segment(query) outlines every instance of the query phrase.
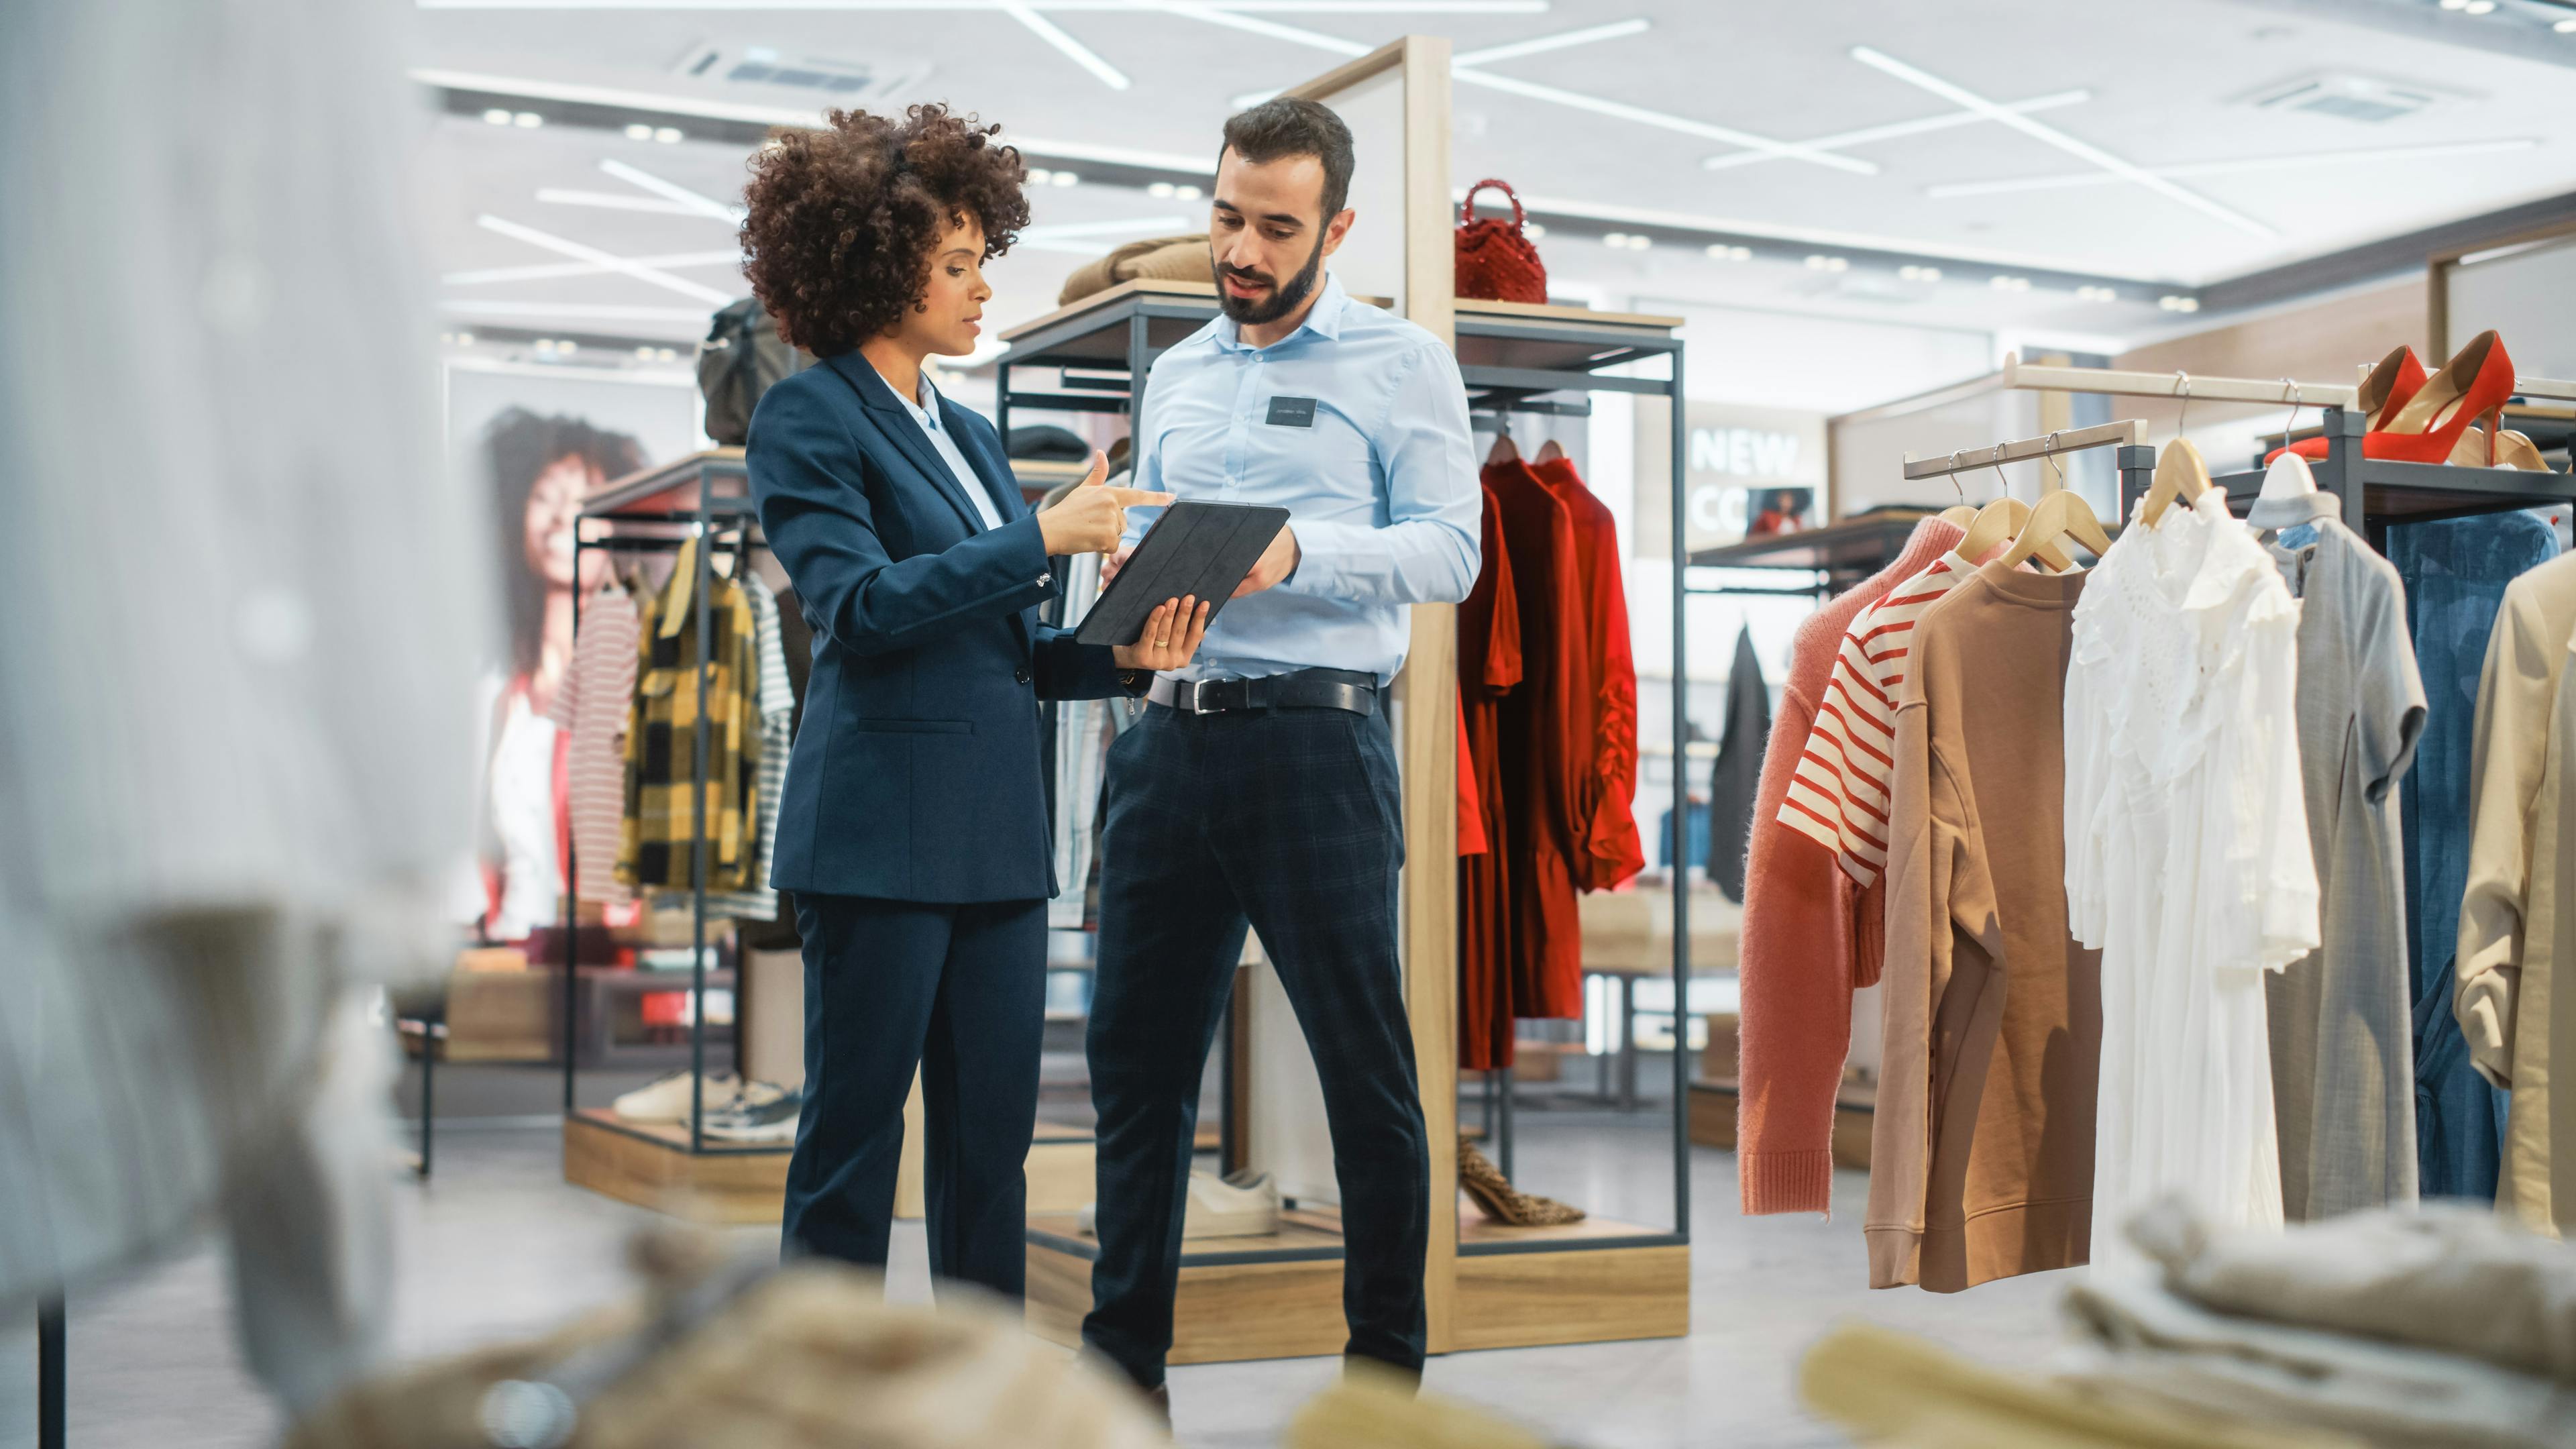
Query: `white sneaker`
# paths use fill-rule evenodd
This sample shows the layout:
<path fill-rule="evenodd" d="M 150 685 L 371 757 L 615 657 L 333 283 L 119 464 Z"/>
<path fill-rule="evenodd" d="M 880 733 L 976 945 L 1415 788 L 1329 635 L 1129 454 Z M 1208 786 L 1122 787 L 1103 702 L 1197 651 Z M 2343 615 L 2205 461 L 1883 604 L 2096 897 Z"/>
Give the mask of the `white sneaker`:
<path fill-rule="evenodd" d="M 802 1109 L 801 1093 L 790 1094 L 766 1083 L 753 1083 L 740 1100 L 723 1112 L 709 1112 L 702 1129 L 706 1138 L 744 1144 L 794 1143 Z M 753 1101 L 754 1094 L 766 1091 L 763 1100 Z"/>
<path fill-rule="evenodd" d="M 614 1099 L 613 1112 L 624 1120 L 640 1123 L 686 1123 L 691 1109 L 691 1074 L 683 1068 Z M 712 1113 L 733 1105 L 743 1090 L 740 1080 L 731 1073 L 707 1075 L 703 1092 L 704 1110 Z"/>
<path fill-rule="evenodd" d="M 1192 1172 L 1189 1182 L 1183 1240 L 1276 1235 L 1282 1202 L 1275 1182 L 1268 1173 L 1239 1172 L 1223 1178 L 1207 1172 Z M 1083 1206 L 1078 1215 L 1078 1230 L 1086 1236 L 1096 1236 L 1096 1203 Z"/>

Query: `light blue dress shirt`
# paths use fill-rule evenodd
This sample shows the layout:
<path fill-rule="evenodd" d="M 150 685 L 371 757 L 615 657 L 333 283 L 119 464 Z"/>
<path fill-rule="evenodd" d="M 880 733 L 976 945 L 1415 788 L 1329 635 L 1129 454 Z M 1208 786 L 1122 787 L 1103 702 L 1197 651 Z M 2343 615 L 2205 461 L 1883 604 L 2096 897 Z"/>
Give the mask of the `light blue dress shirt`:
<path fill-rule="evenodd" d="M 1002 521 L 995 501 L 979 475 L 965 457 L 941 417 L 941 400 L 926 370 L 919 375 L 918 399 L 904 399 L 898 391 L 897 399 L 924 430 L 937 453 L 953 474 L 960 487 L 975 505 L 985 530 L 1001 528 Z"/>
<path fill-rule="evenodd" d="M 1479 575 L 1482 497 L 1461 376 L 1450 350 L 1420 326 L 1350 298 L 1330 274 L 1299 330 L 1263 349 L 1244 344 L 1234 320 L 1221 316 L 1156 359 L 1148 375 L 1134 486 L 1196 500 L 1286 507 L 1302 558 L 1278 587 L 1227 603 L 1182 679 L 1252 678 L 1316 667 L 1372 672 L 1388 683 L 1407 658 L 1410 604 L 1462 601 Z M 1131 508 L 1127 542 L 1139 539 L 1161 509 Z"/>

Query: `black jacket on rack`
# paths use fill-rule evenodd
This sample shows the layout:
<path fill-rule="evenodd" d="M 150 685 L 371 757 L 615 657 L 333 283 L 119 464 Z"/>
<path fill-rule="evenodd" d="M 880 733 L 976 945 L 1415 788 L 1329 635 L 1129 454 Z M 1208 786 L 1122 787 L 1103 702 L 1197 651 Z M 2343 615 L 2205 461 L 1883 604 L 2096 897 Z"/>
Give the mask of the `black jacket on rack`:
<path fill-rule="evenodd" d="M 1771 723 L 1769 693 L 1747 628 L 1740 632 L 1729 677 L 1724 735 L 1710 775 L 1709 878 L 1730 900 L 1741 902 L 1745 891 L 1747 855 L 1753 824 L 1754 805 Z M 1676 768 L 1675 779 L 1686 779 L 1686 772 Z"/>

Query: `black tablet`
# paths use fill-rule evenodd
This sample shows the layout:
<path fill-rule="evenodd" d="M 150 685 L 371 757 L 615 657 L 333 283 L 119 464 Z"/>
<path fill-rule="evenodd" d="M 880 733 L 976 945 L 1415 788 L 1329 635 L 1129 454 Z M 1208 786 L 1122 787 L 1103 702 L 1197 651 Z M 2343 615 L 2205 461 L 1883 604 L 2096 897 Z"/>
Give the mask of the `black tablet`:
<path fill-rule="evenodd" d="M 1075 637 L 1084 644 L 1128 645 L 1136 643 L 1151 612 L 1167 600 L 1192 596 L 1209 604 L 1211 623 L 1290 517 L 1285 508 L 1181 500 L 1169 505 L 1080 624 Z"/>

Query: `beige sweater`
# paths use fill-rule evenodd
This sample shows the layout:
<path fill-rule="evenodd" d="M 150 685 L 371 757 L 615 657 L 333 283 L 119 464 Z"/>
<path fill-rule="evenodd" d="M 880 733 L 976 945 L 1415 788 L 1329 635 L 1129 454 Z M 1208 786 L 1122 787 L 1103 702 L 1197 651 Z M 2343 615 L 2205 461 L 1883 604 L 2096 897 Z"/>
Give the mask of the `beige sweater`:
<path fill-rule="evenodd" d="M 1887 884 L 1882 1073 L 1873 1128 L 1867 1231 L 1871 1284 L 1954 1292 L 1994 1278 L 2088 1262 L 2100 1030 L 2099 957 L 2070 936 L 2064 880 L 2063 697 L 2072 615 L 2086 576 L 2039 576 L 1988 565 L 1917 620 L 1910 671 L 1900 696 Z"/>
<path fill-rule="evenodd" d="M 2560 907 L 2576 884 L 2576 853 L 2560 849 L 2567 811 L 2576 807 L 2576 712 L 2562 695 L 2576 680 L 2567 665 L 2576 637 L 2576 554 L 2538 566 L 2510 583 L 2491 635 L 2479 692 L 2472 763 L 2470 860 L 2457 940 L 2455 1009 L 2475 1068 L 2512 1096 L 2497 1199 L 2499 1210 L 2542 1232 L 2562 1232 L 2576 1224 L 2576 1107 L 2551 1075 L 2554 1043 L 2576 1029 L 2576 993 L 2554 992 L 2555 962 L 2576 957 L 2576 911 Z"/>

